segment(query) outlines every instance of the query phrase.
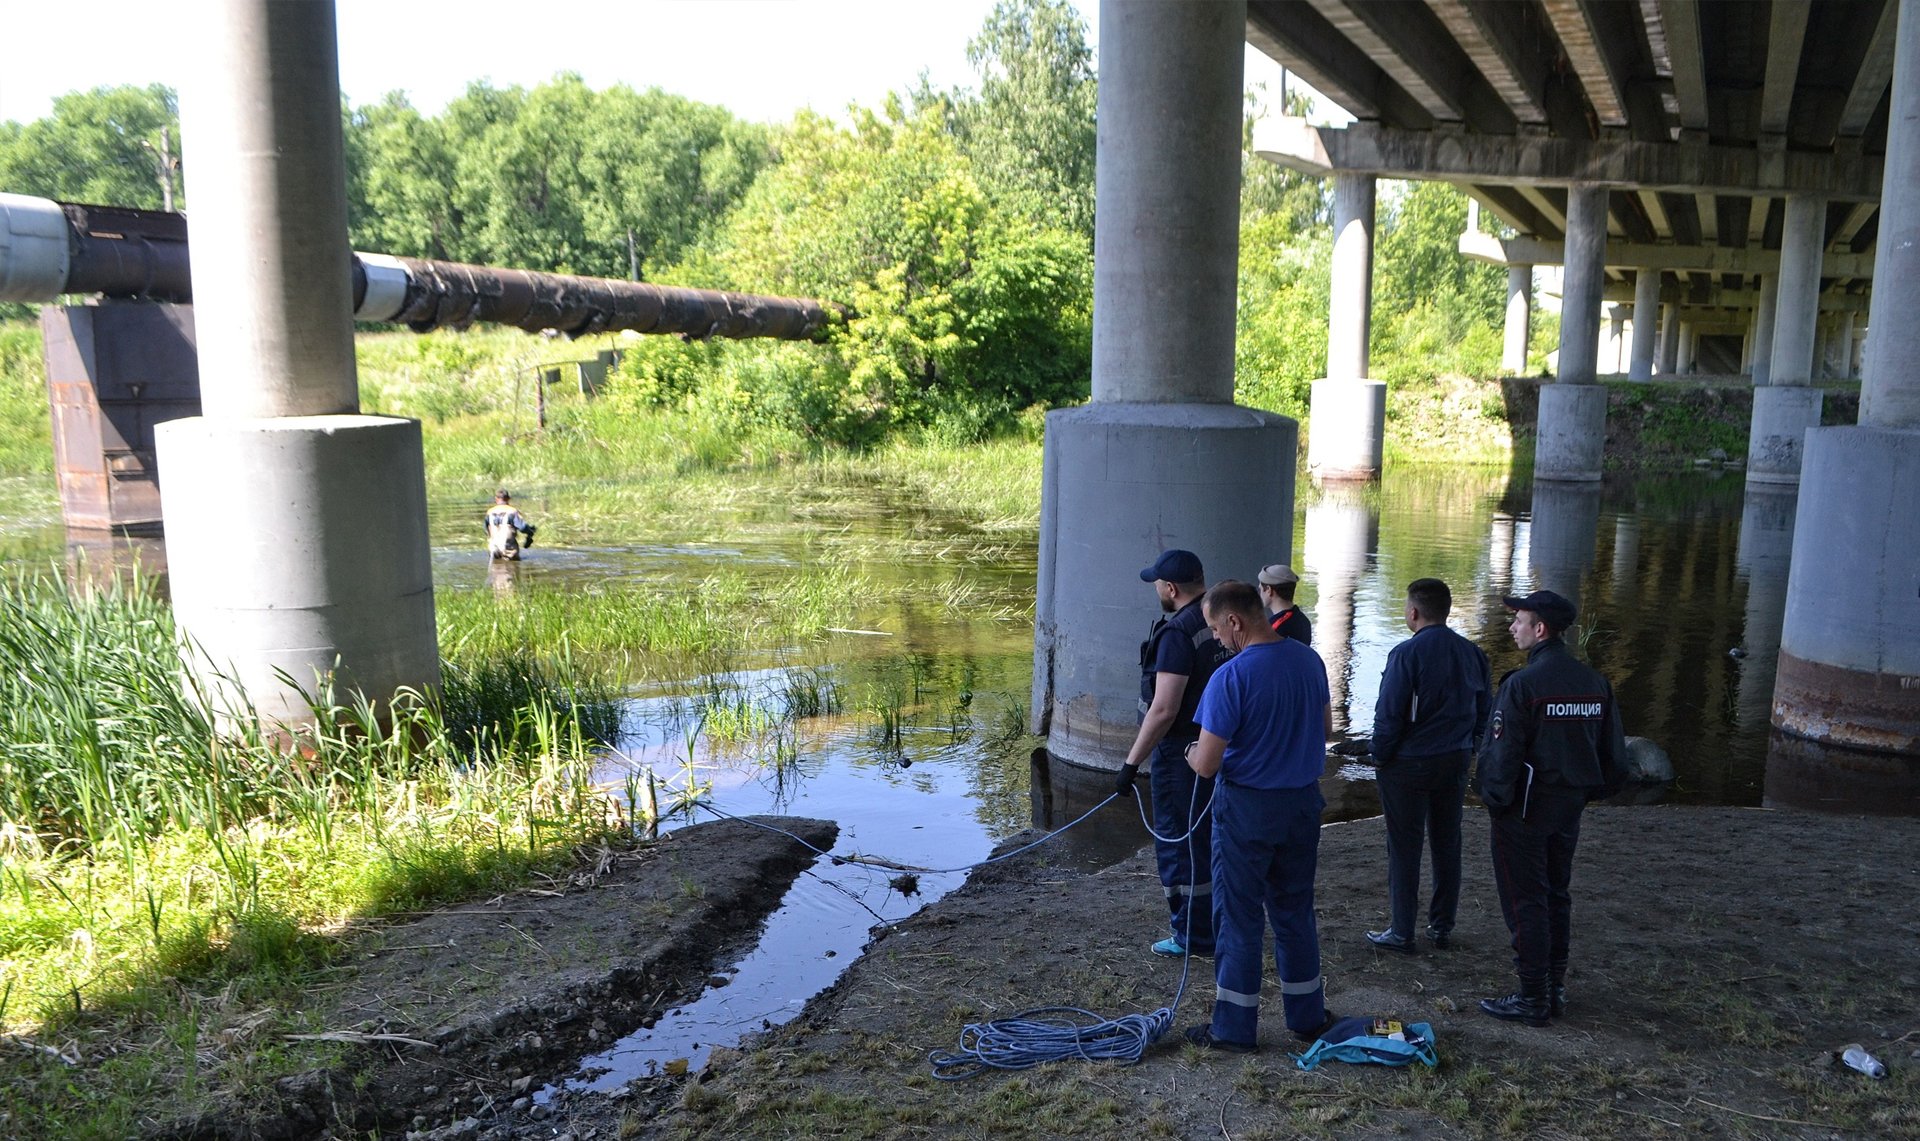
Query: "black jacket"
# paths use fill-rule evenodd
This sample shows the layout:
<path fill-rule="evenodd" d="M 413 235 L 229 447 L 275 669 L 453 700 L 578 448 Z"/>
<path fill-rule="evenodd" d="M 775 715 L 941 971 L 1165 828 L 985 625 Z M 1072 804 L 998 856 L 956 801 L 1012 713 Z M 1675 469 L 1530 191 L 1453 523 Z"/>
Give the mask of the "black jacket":
<path fill-rule="evenodd" d="M 1481 731 L 1487 725 L 1493 697 L 1489 661 L 1481 649 L 1444 624 L 1428 625 L 1393 648 L 1389 655 L 1376 705 L 1371 750 L 1375 764 L 1388 764 L 1397 757 L 1435 756 L 1476 749 Z"/>
<path fill-rule="evenodd" d="M 1520 807 L 1528 786 L 1528 766 L 1532 766 L 1532 784 L 1584 791 L 1590 800 L 1617 794 L 1626 782 L 1626 748 L 1621 720 L 1611 685 L 1601 674 L 1576 659 L 1560 638 L 1553 638 L 1534 646 L 1527 665 L 1503 677 L 1483 741 L 1475 781 L 1476 792 L 1495 814 Z"/>

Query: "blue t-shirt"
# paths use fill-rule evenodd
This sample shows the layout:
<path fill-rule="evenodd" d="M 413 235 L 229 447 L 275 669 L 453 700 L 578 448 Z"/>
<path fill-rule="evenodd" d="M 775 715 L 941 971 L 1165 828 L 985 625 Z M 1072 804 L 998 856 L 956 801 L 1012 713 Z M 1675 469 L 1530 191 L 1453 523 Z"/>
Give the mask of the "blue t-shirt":
<path fill-rule="evenodd" d="M 1248 645 L 1215 672 L 1201 699 L 1197 719 L 1203 729 L 1228 741 L 1220 776 L 1236 785 L 1261 789 L 1299 788 L 1317 782 L 1323 773 L 1326 747 L 1324 712 L 1330 698 L 1324 662 L 1316 652 L 1302 642 L 1288 639 Z"/>

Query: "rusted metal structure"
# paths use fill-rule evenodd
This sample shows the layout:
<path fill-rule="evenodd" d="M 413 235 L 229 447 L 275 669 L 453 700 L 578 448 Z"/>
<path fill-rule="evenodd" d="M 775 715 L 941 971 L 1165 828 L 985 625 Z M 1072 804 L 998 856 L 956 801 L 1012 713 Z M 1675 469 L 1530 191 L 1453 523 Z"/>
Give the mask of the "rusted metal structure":
<path fill-rule="evenodd" d="M 177 213 L 71 203 L 0 194 L 0 300 L 50 302 L 63 295 L 94 294 L 93 303 L 43 307 L 47 372 L 63 517 L 70 528 L 157 532 L 161 519 L 153 429 L 157 423 L 201 414 L 187 218 Z M 845 311 L 819 300 L 756 295 L 358 253 L 352 259 L 352 293 L 355 319 L 399 324 L 418 332 L 496 322 L 530 331 L 554 330 L 572 337 L 627 331 L 687 337 L 803 339 L 818 337 Z M 604 381 L 609 354 L 582 371 L 583 392 Z"/>

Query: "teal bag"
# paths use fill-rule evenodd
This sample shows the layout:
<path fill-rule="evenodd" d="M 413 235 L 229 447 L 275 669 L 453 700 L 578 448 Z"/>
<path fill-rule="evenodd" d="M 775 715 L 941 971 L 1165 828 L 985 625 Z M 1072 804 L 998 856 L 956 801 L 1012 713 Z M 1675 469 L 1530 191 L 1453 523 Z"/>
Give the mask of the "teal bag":
<path fill-rule="evenodd" d="M 1353 1017 L 1340 1020 L 1330 1027 L 1304 1054 L 1296 1056 L 1299 1068 L 1310 1071 L 1323 1061 L 1330 1060 L 1358 1064 L 1380 1064 L 1398 1067 L 1418 1061 L 1430 1067 L 1437 1067 L 1437 1056 L 1433 1047 L 1433 1029 L 1428 1023 L 1405 1024 L 1403 1031 L 1406 1041 L 1373 1035 L 1376 1019 Z"/>

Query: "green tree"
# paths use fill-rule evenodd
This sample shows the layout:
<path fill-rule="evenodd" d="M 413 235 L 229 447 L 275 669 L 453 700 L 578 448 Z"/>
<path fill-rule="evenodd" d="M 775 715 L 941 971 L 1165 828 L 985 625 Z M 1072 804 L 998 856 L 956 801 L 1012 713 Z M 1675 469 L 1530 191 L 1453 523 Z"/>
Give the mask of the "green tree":
<path fill-rule="evenodd" d="M 166 197 L 162 189 L 163 153 L 178 157 L 180 150 L 177 103 L 174 90 L 157 84 L 146 88 L 122 85 L 68 93 L 53 100 L 53 114 L 25 125 L 12 120 L 0 124 L 0 189 L 68 201 L 156 209 L 161 208 Z M 185 207 L 178 169 L 168 170 L 176 209 Z"/>

